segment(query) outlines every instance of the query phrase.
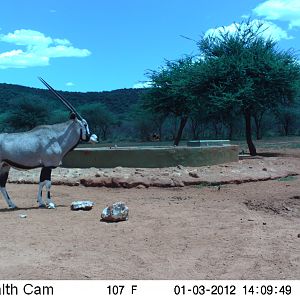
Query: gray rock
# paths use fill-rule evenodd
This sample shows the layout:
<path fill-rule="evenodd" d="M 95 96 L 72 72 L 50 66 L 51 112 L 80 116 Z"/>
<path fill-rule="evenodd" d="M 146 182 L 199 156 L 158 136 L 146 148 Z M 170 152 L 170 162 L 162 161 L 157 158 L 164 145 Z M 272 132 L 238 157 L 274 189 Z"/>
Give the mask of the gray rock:
<path fill-rule="evenodd" d="M 198 173 L 196 173 L 198 172 L 194 170 L 189 172 L 189 176 L 193 177 L 194 178 L 199 178 L 200 177 Z"/>
<path fill-rule="evenodd" d="M 76 201 L 72 202 L 71 206 L 71 210 L 91 210 L 93 208 L 94 202 L 86 200 L 84 201 Z"/>
<path fill-rule="evenodd" d="M 101 216 L 101 221 L 111 222 L 115 222 L 124 221 L 128 220 L 128 216 L 129 210 L 125 203 L 121 202 L 117 202 L 103 209 Z"/>
<path fill-rule="evenodd" d="M 102 171 L 97 171 L 95 175 L 95 177 L 100 177 L 104 176 L 104 172 Z"/>

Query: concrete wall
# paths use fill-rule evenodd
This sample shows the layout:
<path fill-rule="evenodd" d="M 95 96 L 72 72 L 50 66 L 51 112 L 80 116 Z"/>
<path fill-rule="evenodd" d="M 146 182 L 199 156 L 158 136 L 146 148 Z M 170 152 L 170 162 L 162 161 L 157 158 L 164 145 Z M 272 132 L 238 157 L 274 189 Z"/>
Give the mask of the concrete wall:
<path fill-rule="evenodd" d="M 119 166 L 126 167 L 156 168 L 164 167 L 168 167 L 180 165 L 187 166 L 199 166 L 219 164 L 234 161 L 238 161 L 238 146 L 230 145 L 231 146 L 213 147 L 161 147 L 153 148 L 149 147 L 145 148 L 141 147 L 119 148 L 77 148 L 70 152 L 63 160 L 63 167 L 86 168 L 90 167 L 103 168 L 111 168 Z"/>

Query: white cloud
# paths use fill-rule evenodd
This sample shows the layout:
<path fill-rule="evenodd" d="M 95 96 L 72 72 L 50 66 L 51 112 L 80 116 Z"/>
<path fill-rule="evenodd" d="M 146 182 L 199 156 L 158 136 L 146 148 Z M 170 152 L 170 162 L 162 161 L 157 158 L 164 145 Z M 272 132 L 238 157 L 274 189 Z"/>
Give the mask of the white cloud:
<path fill-rule="evenodd" d="M 273 22 L 254 19 L 254 20 L 251 21 L 251 24 L 255 30 L 260 24 L 263 24 L 261 28 L 261 36 L 267 39 L 271 37 L 273 39 L 277 41 L 281 40 L 282 39 L 292 39 L 293 37 L 288 35 L 288 33 L 280 27 L 273 23 Z M 226 26 L 215 28 L 210 29 L 206 31 L 204 36 L 206 37 L 210 35 L 215 36 L 213 35 L 218 35 L 222 33 L 235 33 L 236 31 L 236 25 L 241 25 L 237 23 L 235 25 L 233 22 L 233 24 Z"/>
<path fill-rule="evenodd" d="M 267 0 L 257 6 L 252 10 L 255 14 L 261 17 L 265 17 L 268 20 L 278 20 L 285 21 L 289 22 L 289 28 L 298 27 L 300 26 L 300 0 Z"/>
<path fill-rule="evenodd" d="M 19 30 L 16 30 L 12 33 L 4 34 L 0 34 L 0 42 L 10 43 L 19 46 L 21 46 L 25 49 L 15 49 L 11 51 L 0 53 L 0 69 L 13 68 L 24 68 L 38 66 L 48 66 L 51 58 L 66 57 L 86 57 L 92 53 L 86 49 L 81 49 L 73 47 L 70 41 L 66 39 L 55 39 L 46 36 L 42 33 L 37 31 L 24 29 Z"/>
<path fill-rule="evenodd" d="M 70 41 L 66 39 L 55 39 L 53 40 L 55 44 L 62 45 L 67 45 L 65 46 L 70 45 L 71 45 Z"/>
<path fill-rule="evenodd" d="M 244 19 L 249 19 L 250 17 L 250 15 L 244 14 L 240 17 Z"/>
<path fill-rule="evenodd" d="M 135 84 L 134 83 L 133 88 L 148 88 L 152 86 L 151 83 L 152 82 L 140 82 Z"/>
<path fill-rule="evenodd" d="M 76 85 L 72 82 L 68 82 L 67 81 L 66 86 L 71 87 L 75 86 Z"/>
<path fill-rule="evenodd" d="M 50 12 L 51 13 L 56 13 L 56 10 L 55 9 L 51 9 Z"/>
<path fill-rule="evenodd" d="M 4 42 L 11 43 L 18 45 L 27 46 L 35 46 L 46 47 L 50 44 L 52 43 L 52 38 L 48 37 L 47 37 L 42 33 L 37 31 L 31 30 L 22 29 L 20 30 L 15 30 L 14 33 L 9 33 L 5 35 L 4 34 L 0 35 L 0 41 Z"/>

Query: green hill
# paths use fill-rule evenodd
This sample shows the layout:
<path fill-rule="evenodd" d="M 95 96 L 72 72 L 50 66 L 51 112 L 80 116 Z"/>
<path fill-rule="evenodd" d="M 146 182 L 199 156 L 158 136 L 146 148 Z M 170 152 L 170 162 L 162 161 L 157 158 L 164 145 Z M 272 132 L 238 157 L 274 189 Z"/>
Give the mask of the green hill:
<path fill-rule="evenodd" d="M 117 115 L 121 115 L 125 114 L 129 111 L 131 106 L 135 104 L 140 100 L 140 96 L 144 93 L 144 89 L 118 89 L 118 90 L 99 92 L 88 92 L 84 93 L 80 92 L 73 92 L 59 91 L 66 99 L 70 101 L 75 108 L 79 108 L 80 106 L 85 104 L 100 103 L 104 104 L 111 112 Z M 6 113 L 13 106 L 16 99 L 34 99 L 38 97 L 41 103 L 44 101 L 45 105 L 50 104 L 53 110 L 59 109 L 63 109 L 63 105 L 53 96 L 51 92 L 45 89 L 40 89 L 11 84 L 0 83 L 0 114 Z"/>

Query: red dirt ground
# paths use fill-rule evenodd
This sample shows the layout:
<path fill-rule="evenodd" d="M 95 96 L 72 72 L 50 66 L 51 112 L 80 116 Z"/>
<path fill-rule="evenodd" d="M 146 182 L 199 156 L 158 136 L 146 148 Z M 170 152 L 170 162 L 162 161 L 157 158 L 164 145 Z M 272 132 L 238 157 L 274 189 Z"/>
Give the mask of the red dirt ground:
<path fill-rule="evenodd" d="M 295 176 L 280 180 L 271 180 L 209 187 L 200 185 L 168 188 L 151 187 L 147 188 L 118 189 L 102 187 L 66 186 L 62 185 L 52 187 L 53 198 L 58 206 L 55 210 L 37 209 L 36 196 L 37 184 L 16 184 L 10 183 L 7 187 L 11 197 L 20 208 L 12 211 L 7 209 L 3 199 L 0 203 L 0 221 L 2 229 L 0 233 L 0 279 L 207 279 L 300 279 L 300 177 Z M 104 207 L 118 201 L 124 201 L 129 208 L 129 221 L 116 223 L 108 223 L 100 222 L 101 213 Z M 70 205 L 72 201 L 86 199 L 94 201 L 96 206 L 90 211 L 70 211 Z M 288 158 L 294 172 L 299 167 L 299 157 Z M 28 218 L 21 218 L 19 214 L 26 214 Z"/>

